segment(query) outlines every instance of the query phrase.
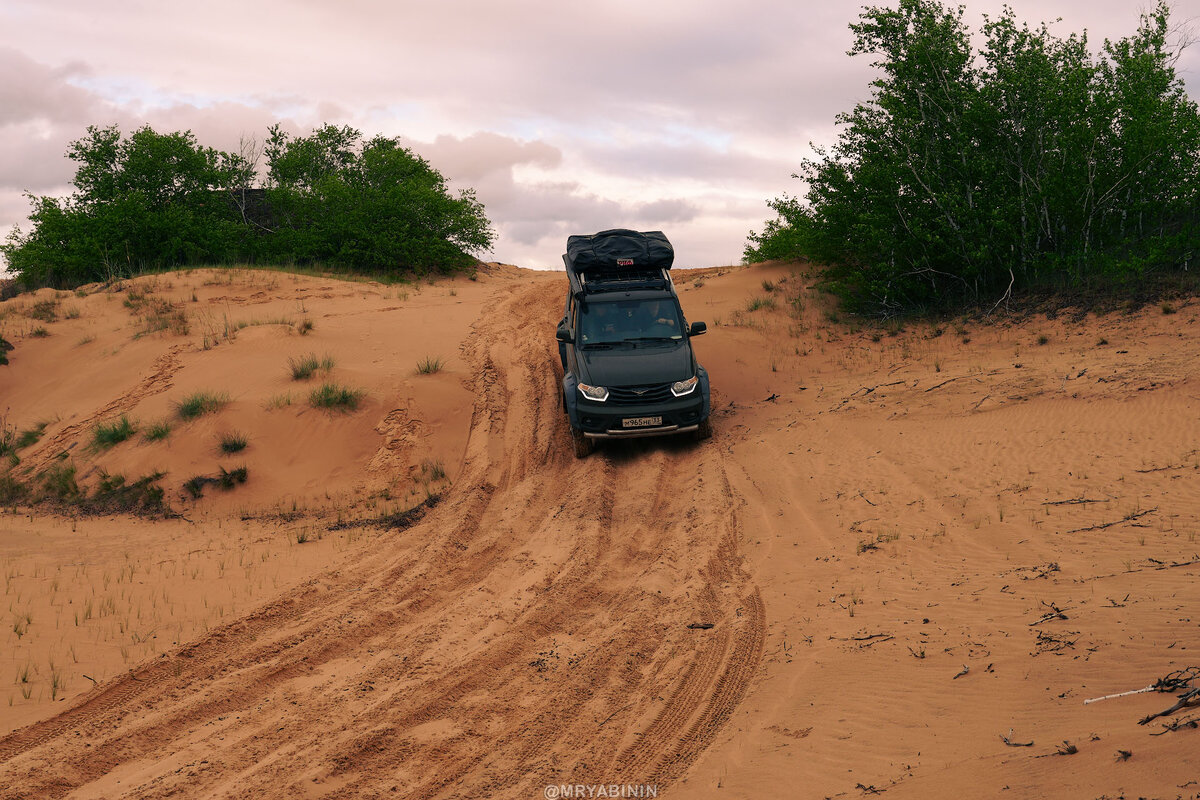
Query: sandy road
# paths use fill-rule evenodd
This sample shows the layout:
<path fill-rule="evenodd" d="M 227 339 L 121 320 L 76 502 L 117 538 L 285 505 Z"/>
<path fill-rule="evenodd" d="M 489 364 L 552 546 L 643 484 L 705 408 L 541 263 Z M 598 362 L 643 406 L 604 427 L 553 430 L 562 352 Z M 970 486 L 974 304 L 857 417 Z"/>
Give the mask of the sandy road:
<path fill-rule="evenodd" d="M 383 536 L 362 556 L 189 645 L 147 663 L 93 691 L 63 713 L 0 739 L 0 797 L 350 797 L 532 797 L 549 783 L 639 783 L 669 787 L 718 734 L 744 695 L 762 655 L 765 626 L 763 603 L 739 553 L 741 502 L 730 485 L 722 449 L 683 442 L 627 445 L 580 463 L 571 457 L 566 428 L 554 401 L 553 352 L 546 346 L 561 288 L 554 282 L 502 285 L 466 345 L 476 397 L 464 469 L 444 500 L 414 527 Z M 711 630 L 687 628 L 695 622 L 713 623 Z"/>

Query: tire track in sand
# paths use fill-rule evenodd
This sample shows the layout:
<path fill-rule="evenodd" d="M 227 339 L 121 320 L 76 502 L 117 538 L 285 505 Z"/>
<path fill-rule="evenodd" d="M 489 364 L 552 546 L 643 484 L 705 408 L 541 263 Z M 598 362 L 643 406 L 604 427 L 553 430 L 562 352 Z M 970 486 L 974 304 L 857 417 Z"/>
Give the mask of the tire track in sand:
<path fill-rule="evenodd" d="M 110 682 L 58 716 L 0 738 L 0 797 L 59 797 L 94 784 L 107 796 L 164 797 L 180 794 L 239 797 L 350 796 L 401 793 L 415 797 L 527 797 L 549 783 L 656 782 L 665 791 L 723 730 L 754 677 L 761 657 L 766 611 L 739 554 L 740 501 L 731 491 L 721 448 L 675 441 L 616 445 L 579 462 L 572 457 L 564 419 L 557 407 L 550 336 L 562 287 L 536 281 L 500 289 L 464 348 L 476 397 L 463 471 L 443 502 L 406 533 L 383 535 L 361 558 L 313 580 L 244 618 Z M 204 753 L 206 769 L 177 771 L 187 753 Z M 415 545 L 394 555 L 389 544 L 401 535 Z M 697 615 L 716 625 L 711 631 L 688 630 Z"/>

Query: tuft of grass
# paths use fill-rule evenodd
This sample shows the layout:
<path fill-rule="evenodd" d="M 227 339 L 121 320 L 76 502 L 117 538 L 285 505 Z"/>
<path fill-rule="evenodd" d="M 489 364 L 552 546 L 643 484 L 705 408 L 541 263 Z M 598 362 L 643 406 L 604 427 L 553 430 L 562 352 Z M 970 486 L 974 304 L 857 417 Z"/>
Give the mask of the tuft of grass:
<path fill-rule="evenodd" d="M 439 372 L 442 368 L 444 364 L 441 358 L 427 356 L 417 364 L 417 370 L 419 374 L 433 374 Z"/>
<path fill-rule="evenodd" d="M 222 453 L 229 454 L 239 452 L 245 449 L 248 444 L 248 441 L 245 435 L 239 432 L 229 432 L 220 435 L 219 440 L 219 448 Z"/>
<path fill-rule="evenodd" d="M 773 310 L 776 306 L 776 302 L 774 298 L 769 296 L 760 296 L 751 299 L 747 302 L 746 309 L 747 312 L 753 312 L 764 308 Z"/>
<path fill-rule="evenodd" d="M 44 338 L 50 335 L 48 330 L 43 325 L 30 330 L 29 336 L 35 338 Z"/>
<path fill-rule="evenodd" d="M 279 394 L 273 396 L 266 401 L 265 406 L 266 410 L 275 410 L 292 405 L 293 400 L 290 392 Z"/>
<path fill-rule="evenodd" d="M 184 490 L 188 492 L 192 499 L 200 499 L 203 495 L 204 487 L 211 479 L 203 475 L 195 475 L 183 484 Z"/>
<path fill-rule="evenodd" d="M 319 371 L 330 372 L 334 366 L 334 359 L 328 353 L 322 358 L 318 358 L 315 353 L 310 353 L 301 357 L 288 359 L 288 368 L 294 380 L 306 380 Z"/>
<path fill-rule="evenodd" d="M 1049 337 L 1043 334 L 1038 336 L 1037 343 L 1039 345 L 1046 345 L 1049 341 Z"/>
<path fill-rule="evenodd" d="M 160 472 L 147 475 L 129 484 L 122 474 L 111 474 L 101 471 L 99 484 L 94 494 L 84 504 L 86 510 L 97 513 L 156 513 L 162 511 L 165 492 L 157 483 L 165 474 Z"/>
<path fill-rule="evenodd" d="M 764 279 L 762 282 L 762 286 L 763 290 L 769 293 L 776 291 L 778 287 L 776 283 L 768 279 Z"/>
<path fill-rule="evenodd" d="M 31 446 L 39 441 L 48 423 L 42 422 L 31 428 L 23 431 L 15 437 L 14 444 L 15 449 L 22 449 Z"/>
<path fill-rule="evenodd" d="M 30 318 L 48 323 L 55 322 L 58 318 L 58 309 L 59 301 L 55 300 L 42 300 L 33 304 L 28 311 L 27 314 Z"/>
<path fill-rule="evenodd" d="M 1104 337 L 1100 337 L 1097 342 L 1097 346 L 1105 346 L 1109 344 L 1108 340 Z"/>
<path fill-rule="evenodd" d="M 14 476 L 11 471 L 0 472 L 0 504 L 9 505 L 14 504 L 25 497 L 28 493 L 28 487 Z"/>
<path fill-rule="evenodd" d="M 150 442 L 159 441 L 167 438 L 171 432 L 171 426 L 169 421 L 164 420 L 150 426 L 144 433 L 144 439 Z"/>
<path fill-rule="evenodd" d="M 304 318 L 296 326 L 297 331 L 301 336 L 306 335 L 314 329 L 314 324 L 311 319 Z"/>
<path fill-rule="evenodd" d="M 235 485 L 245 483 L 248 477 L 248 469 L 244 465 L 232 470 L 227 470 L 220 466 L 218 475 L 212 476 L 200 474 L 194 476 L 183 484 L 184 490 L 194 499 L 200 499 L 203 495 L 206 485 L 215 485 L 224 490 L 231 490 Z"/>
<path fill-rule="evenodd" d="M 219 410 L 230 401 L 227 394 L 199 391 L 185 397 L 175 405 L 180 418 L 184 420 L 192 420 L 209 413 L 213 413 Z"/>
<path fill-rule="evenodd" d="M 357 410 L 359 403 L 365 395 L 365 391 L 352 389 L 328 382 L 311 392 L 309 398 L 310 404 L 314 407 L 347 412 Z"/>
<path fill-rule="evenodd" d="M 93 433 L 93 445 L 98 448 L 106 448 L 111 447 L 130 438 L 136 430 L 136 425 L 129 420 L 127 416 L 123 415 L 117 420 L 108 424 L 103 423 L 96 426 Z"/>
<path fill-rule="evenodd" d="M 244 465 L 232 470 L 227 471 L 224 467 L 220 467 L 220 472 L 217 478 L 217 483 L 219 487 L 225 490 L 231 489 L 237 484 L 244 484 L 248 477 L 248 468 Z"/>
<path fill-rule="evenodd" d="M 1174 305 L 1169 302 L 1164 302 L 1160 305 L 1161 310 L 1164 315 L 1168 315 L 1176 313 L 1176 309 Z"/>
<path fill-rule="evenodd" d="M 175 306 L 167 300 L 152 298 L 134 307 L 140 321 L 140 327 L 134 337 L 135 339 L 153 333 L 166 330 L 176 335 L 187 335 L 189 331 L 189 325 L 186 313 L 183 309 Z"/>
<path fill-rule="evenodd" d="M 53 464 L 37 476 L 37 480 L 40 485 L 40 499 L 62 502 L 71 502 L 79 500 L 82 493 L 75 479 L 76 469 L 74 464 Z"/>

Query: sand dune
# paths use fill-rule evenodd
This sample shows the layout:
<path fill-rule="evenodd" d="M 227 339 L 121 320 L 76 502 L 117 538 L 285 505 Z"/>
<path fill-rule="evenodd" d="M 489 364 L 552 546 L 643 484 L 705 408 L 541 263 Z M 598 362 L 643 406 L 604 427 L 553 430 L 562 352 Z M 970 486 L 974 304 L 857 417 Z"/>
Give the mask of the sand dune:
<path fill-rule="evenodd" d="M 17 469 L 72 462 L 81 482 L 160 472 L 175 519 L 83 518 L 23 508 L 0 515 L 0 558 L 8 603 L 0 672 L 0 797 L 532 797 L 549 785 L 652 784 L 663 797 L 1200 797 L 1194 729 L 1162 727 L 1200 716 L 1188 709 L 1140 726 L 1137 721 L 1174 703 L 1173 694 L 1150 692 L 1083 705 L 1085 699 L 1144 687 L 1172 671 L 1198 664 L 1200 433 L 1192 365 L 1200 352 L 1195 305 L 1108 315 L 871 327 L 838 318 L 798 265 L 771 264 L 677 275 L 686 313 L 711 325 L 695 347 L 713 377 L 716 438 L 618 443 L 578 462 L 555 400 L 551 330 L 561 311 L 563 276 L 498 266 L 467 279 L 393 287 L 267 272 L 191 271 L 63 296 L 46 291 L 1 303 L 0 333 L 17 346 L 0 372 L 0 406 L 18 431 L 47 423 Z M 307 397 L 324 379 L 364 393 L 357 411 L 320 411 Z M 184 481 L 245 464 L 246 483 L 192 498 Z M 228 396 L 220 411 L 185 422 L 176 404 L 198 390 Z M 95 427 L 126 415 L 140 433 L 105 450 L 93 445 Z M 329 373 L 294 381 L 287 362 L 309 354 L 333 360 Z M 442 498 L 401 523 L 380 521 L 433 495 Z M 218 441 L 233 430 L 249 442 L 242 452 L 221 454 Z M 167 438 L 146 442 L 145 430 L 170 420 Z M 52 322 L 31 317 L 44 302 L 57 303 Z M 432 375 L 416 369 L 427 358 L 443 362 Z"/>

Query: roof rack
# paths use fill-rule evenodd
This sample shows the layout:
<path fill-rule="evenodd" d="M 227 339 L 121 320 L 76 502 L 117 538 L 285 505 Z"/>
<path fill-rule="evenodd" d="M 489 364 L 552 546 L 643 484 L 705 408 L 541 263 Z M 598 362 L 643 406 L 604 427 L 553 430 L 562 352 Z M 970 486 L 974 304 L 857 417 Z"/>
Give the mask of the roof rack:
<path fill-rule="evenodd" d="M 597 293 L 643 290 L 665 290 L 672 285 L 666 269 L 636 268 L 613 270 L 577 271 L 568 266 L 567 271 L 573 293 L 577 295 Z"/>

